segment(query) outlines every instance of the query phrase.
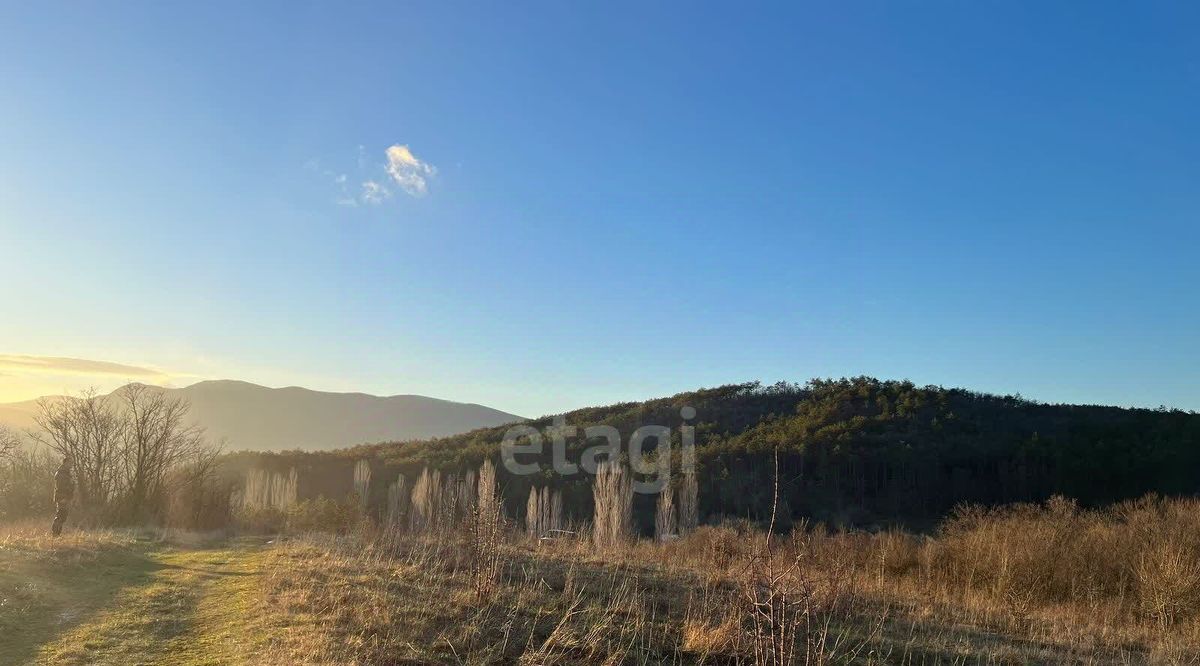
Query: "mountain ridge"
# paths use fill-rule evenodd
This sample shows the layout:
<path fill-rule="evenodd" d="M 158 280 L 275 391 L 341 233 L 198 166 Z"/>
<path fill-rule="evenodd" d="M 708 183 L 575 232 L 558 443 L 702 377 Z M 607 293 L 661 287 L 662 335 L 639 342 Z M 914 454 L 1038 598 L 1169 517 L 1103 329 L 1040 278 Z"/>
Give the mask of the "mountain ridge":
<path fill-rule="evenodd" d="M 185 398 L 192 406 L 190 416 L 194 422 L 204 427 L 214 441 L 224 441 L 227 448 L 272 451 L 293 449 L 312 450 L 343 447 L 372 442 L 434 438 L 521 421 L 522 417 L 475 403 L 465 403 L 413 394 L 380 396 L 359 392 L 329 392 L 294 386 L 274 388 L 240 380 L 203 380 L 184 387 L 145 386 Z M 65 399 L 62 395 L 39 399 L 0 404 L 0 424 L 18 428 L 34 427 L 39 400 Z M 110 398 L 138 382 L 132 382 L 104 395 Z"/>

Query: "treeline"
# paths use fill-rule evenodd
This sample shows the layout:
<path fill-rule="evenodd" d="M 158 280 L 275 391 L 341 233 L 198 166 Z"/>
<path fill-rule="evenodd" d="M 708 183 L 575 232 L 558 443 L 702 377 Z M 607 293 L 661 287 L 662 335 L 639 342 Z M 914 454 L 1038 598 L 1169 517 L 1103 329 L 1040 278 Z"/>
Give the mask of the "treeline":
<path fill-rule="evenodd" d="M 738 384 L 680 394 L 669 398 L 578 410 L 562 415 L 560 422 L 581 429 L 566 438 L 567 457 L 576 461 L 583 450 L 602 442 L 585 438 L 581 428 L 599 425 L 614 427 L 626 442 L 640 425 L 670 426 L 677 457 L 683 425 L 695 428 L 701 522 L 727 517 L 764 521 L 770 516 L 778 461 L 780 521 L 803 517 L 844 525 L 898 524 L 917 526 L 928 524 L 962 502 L 990 504 L 1042 501 L 1056 494 L 1077 498 L 1084 506 L 1098 506 L 1154 492 L 1171 495 L 1196 493 L 1200 486 L 1200 414 L 1179 411 L 1043 404 L 1013 397 L 861 377 L 794 384 Z M 489 460 L 497 461 L 506 426 L 432 440 L 376 444 L 328 452 L 240 453 L 225 457 L 222 470 L 234 480 L 254 468 L 285 475 L 297 470 L 297 496 L 343 498 L 353 492 L 354 468 L 364 460 L 377 480 L 366 505 L 385 507 L 387 484 L 403 476 L 411 483 L 425 468 L 461 473 Z M 593 514 L 592 479 L 588 474 L 561 476 L 552 471 L 552 449 L 548 444 L 540 457 L 541 473 L 515 476 L 498 465 L 499 483 L 508 516 L 522 517 L 532 488 L 549 488 L 562 494 L 567 521 L 587 521 Z M 634 528 L 646 535 L 654 531 L 655 496 L 638 495 L 634 503 Z M 526 424 L 542 431 L 555 425 L 555 418 L 545 417 Z M 671 468 L 679 475 L 678 458 Z"/>

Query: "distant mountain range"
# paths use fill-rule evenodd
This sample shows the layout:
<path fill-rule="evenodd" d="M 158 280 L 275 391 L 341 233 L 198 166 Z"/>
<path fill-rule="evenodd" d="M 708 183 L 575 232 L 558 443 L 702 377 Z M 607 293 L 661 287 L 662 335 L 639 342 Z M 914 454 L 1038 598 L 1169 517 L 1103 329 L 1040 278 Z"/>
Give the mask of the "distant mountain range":
<path fill-rule="evenodd" d="M 214 441 L 225 440 L 227 450 L 252 450 L 273 451 L 295 449 L 314 450 L 349 446 L 364 443 L 442 437 L 523 420 L 518 416 L 477 404 L 460 403 L 415 395 L 376 396 L 360 393 L 337 393 L 317 391 L 298 387 L 270 388 L 240 381 L 220 380 L 200 382 L 184 388 L 158 389 L 185 399 L 191 404 L 191 418 L 205 428 Z M 0 424 L 18 428 L 33 428 L 38 407 L 35 401 L 0 404 Z"/>

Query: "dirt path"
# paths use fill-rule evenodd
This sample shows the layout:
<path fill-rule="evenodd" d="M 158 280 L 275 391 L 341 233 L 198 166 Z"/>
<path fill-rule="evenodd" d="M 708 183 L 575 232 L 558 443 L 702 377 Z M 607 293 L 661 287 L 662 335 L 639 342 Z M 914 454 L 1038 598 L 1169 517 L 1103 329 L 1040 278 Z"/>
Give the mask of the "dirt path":
<path fill-rule="evenodd" d="M 252 543 L 239 543 L 211 549 L 152 549 L 147 555 L 154 565 L 146 581 L 120 589 L 103 609 L 94 612 L 41 648 L 30 664 L 88 664 L 153 665 L 233 664 L 244 662 L 263 641 L 255 632 L 255 586 L 262 559 L 262 546 Z"/>

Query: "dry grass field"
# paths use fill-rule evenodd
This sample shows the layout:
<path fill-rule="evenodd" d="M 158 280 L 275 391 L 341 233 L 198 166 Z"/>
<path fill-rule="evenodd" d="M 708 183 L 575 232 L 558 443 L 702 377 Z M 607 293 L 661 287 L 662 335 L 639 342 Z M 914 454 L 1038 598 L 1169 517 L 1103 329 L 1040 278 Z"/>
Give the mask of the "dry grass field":
<path fill-rule="evenodd" d="M 1097 511 L 1080 511 L 1067 501 L 992 510 L 963 509 L 928 537 L 899 533 L 833 533 L 814 527 L 772 537 L 742 526 L 702 527 L 683 539 L 661 543 L 638 541 L 600 550 L 584 536 L 535 541 L 514 529 L 482 544 L 474 530 L 460 528 L 417 537 L 366 526 L 349 535 L 304 534 L 273 538 L 114 531 L 79 532 L 51 541 L 40 524 L 0 527 L 0 664 L 445 664 L 1118 663 L 1196 663 L 1200 658 L 1200 502 L 1148 499 Z M 494 556 L 498 568 L 479 566 Z"/>

